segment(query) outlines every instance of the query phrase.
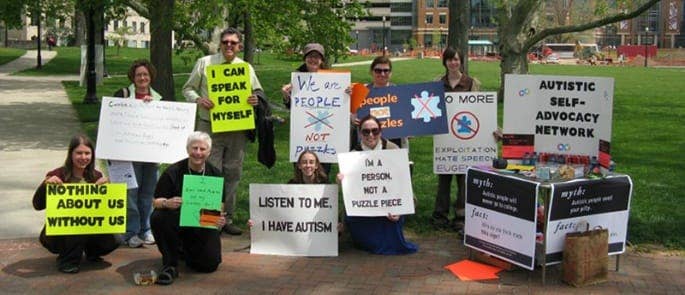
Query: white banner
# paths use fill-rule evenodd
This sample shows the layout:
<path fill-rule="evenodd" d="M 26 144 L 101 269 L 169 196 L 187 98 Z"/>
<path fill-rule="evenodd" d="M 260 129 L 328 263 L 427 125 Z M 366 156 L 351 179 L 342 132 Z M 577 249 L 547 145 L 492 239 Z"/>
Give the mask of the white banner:
<path fill-rule="evenodd" d="M 96 151 L 96 158 L 116 160 L 158 163 L 173 163 L 187 157 L 186 144 L 188 135 L 194 131 L 196 104 L 190 103 L 159 101 L 145 102 L 141 100 L 126 98 L 103 97 L 100 113 Z"/>
<path fill-rule="evenodd" d="M 335 163 L 337 160 L 336 153 L 349 151 L 350 117 L 350 97 L 345 91 L 350 85 L 350 73 L 299 73 L 292 73 L 291 83 L 292 87 L 291 93 L 290 148 L 289 153 L 291 162 L 296 162 L 299 155 L 305 150 L 311 150 L 317 154 L 320 161 L 324 163 Z"/>
<path fill-rule="evenodd" d="M 531 146 L 538 153 L 550 153 L 571 155 L 598 156 L 603 165 L 608 166 L 612 128 L 612 115 L 614 88 L 614 78 L 559 76 L 523 75 L 507 74 L 505 78 L 504 101 L 504 134 L 503 157 L 508 158 L 520 158 L 523 151 L 532 153 Z"/>
<path fill-rule="evenodd" d="M 251 248 L 250 253 L 259 254 L 301 256 L 338 256 L 338 185 L 294 185 L 250 184 L 250 217 L 254 223 L 251 232 Z"/>
<path fill-rule="evenodd" d="M 390 213 L 397 215 L 414 214 L 414 207 L 412 185 L 409 168 L 408 153 L 406 149 L 387 150 L 341 153 L 338 156 L 340 172 L 343 176 L 342 185 L 345 208 L 348 216 L 386 216 Z"/>
<path fill-rule="evenodd" d="M 497 130 L 497 92 L 447 92 L 445 96 L 449 132 L 446 134 L 434 135 L 433 140 L 434 155 L 433 166 L 435 174 L 464 174 L 469 166 L 485 165 L 490 166 L 493 159 L 497 158 L 497 143 L 492 133 Z"/>

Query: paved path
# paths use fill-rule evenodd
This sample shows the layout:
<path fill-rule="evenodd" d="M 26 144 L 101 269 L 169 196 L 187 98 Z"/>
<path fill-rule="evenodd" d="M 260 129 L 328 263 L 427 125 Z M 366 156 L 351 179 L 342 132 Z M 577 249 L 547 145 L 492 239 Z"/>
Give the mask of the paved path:
<path fill-rule="evenodd" d="M 81 129 L 59 81 L 65 78 L 6 76 L 11 72 L 34 66 L 30 58 L 0 67 L 0 164 L 0 198 L 3 202 L 0 213 L 0 294 L 91 294 L 157 294 L 201 292 L 211 294 L 259 294 L 268 293 L 291 294 L 448 294 L 541 293 L 560 294 L 585 293 L 608 294 L 685 294 L 685 256 L 628 253 L 622 258 L 620 272 L 610 271 L 608 283 L 579 289 L 560 283 L 558 267 L 548 269 L 547 285 L 541 285 L 541 271 L 516 270 L 500 273 L 500 279 L 486 282 L 461 282 L 442 267 L 466 257 L 465 248 L 454 233 L 437 233 L 433 236 L 418 236 L 408 233 L 408 238 L 421 246 L 417 254 L 405 256 L 376 256 L 354 249 L 345 234 L 340 244 L 340 257 L 312 258 L 252 255 L 243 250 L 249 243 L 249 235 L 234 237 L 222 236 L 223 262 L 216 273 L 199 275 L 181 266 L 181 277 L 170 287 L 157 286 L 139 287 L 134 285 L 132 277 L 135 272 L 157 270 L 162 262 L 155 246 L 141 249 L 120 248 L 106 257 L 104 263 L 83 263 L 81 272 L 75 275 L 61 274 L 55 268 L 55 256 L 40 246 L 36 239 L 44 215 L 31 209 L 30 200 L 35 188 L 47 171 L 60 165 L 64 158 L 68 138 Z M 609 262 L 613 268 L 613 257 Z"/>
<path fill-rule="evenodd" d="M 42 226 L 43 212 L 37 212 L 30 206 L 34 190 L 43 178 L 46 172 L 61 165 L 65 158 L 69 138 L 80 130 L 80 124 L 61 84 L 60 80 L 77 78 L 76 76 L 62 77 L 36 77 L 10 76 L 9 74 L 35 66 L 37 51 L 28 51 L 24 56 L 0 67 L 0 162 L 4 168 L 0 170 L 0 198 L 3 202 L 0 208 L 0 238 L 34 237 L 39 233 Z M 53 51 L 42 51 L 43 64 L 47 64 L 57 53 Z"/>

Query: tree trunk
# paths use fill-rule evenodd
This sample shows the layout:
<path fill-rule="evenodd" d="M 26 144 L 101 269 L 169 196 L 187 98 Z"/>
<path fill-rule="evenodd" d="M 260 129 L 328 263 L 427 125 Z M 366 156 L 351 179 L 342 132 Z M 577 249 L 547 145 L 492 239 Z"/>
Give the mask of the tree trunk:
<path fill-rule="evenodd" d="M 460 56 L 462 68 L 462 72 L 468 74 L 468 39 L 470 12 L 470 0 L 449 0 L 448 4 L 449 8 L 449 23 L 448 42 L 448 46 L 457 50 Z"/>
<path fill-rule="evenodd" d="M 74 42 L 73 46 L 79 47 L 84 44 L 86 44 L 85 39 L 85 34 L 86 22 L 84 12 L 82 9 L 78 9 L 75 13 L 74 18 L 75 23 L 73 29 L 74 38 Z"/>
<path fill-rule="evenodd" d="M 155 79 L 152 83 L 152 87 L 161 94 L 164 100 L 175 101 L 172 61 L 172 36 L 174 0 L 154 0 L 149 3 L 150 19 L 150 54 L 151 62 L 157 71 L 157 75 Z"/>
<path fill-rule="evenodd" d="M 253 63 L 254 57 L 255 42 L 252 25 L 251 14 L 248 7 L 244 13 L 244 60 L 251 64 Z"/>

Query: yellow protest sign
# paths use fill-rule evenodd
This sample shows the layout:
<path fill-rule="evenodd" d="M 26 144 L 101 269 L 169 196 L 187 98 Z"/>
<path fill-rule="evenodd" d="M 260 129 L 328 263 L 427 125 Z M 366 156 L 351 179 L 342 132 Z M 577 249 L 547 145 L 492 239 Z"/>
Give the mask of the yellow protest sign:
<path fill-rule="evenodd" d="M 214 107 L 210 111 L 210 120 L 213 133 L 222 132 L 255 129 L 254 118 L 254 108 L 246 101 L 252 92 L 250 73 L 250 68 L 247 63 L 242 63 L 214 65 L 206 67 L 206 71 L 209 99 L 214 103 Z"/>
<path fill-rule="evenodd" d="M 48 185 L 46 199 L 46 235 L 50 236 L 57 235 L 104 234 L 126 233 L 126 215 L 127 211 L 126 202 L 126 184 L 121 183 L 100 185 L 82 183 L 80 184 Z"/>

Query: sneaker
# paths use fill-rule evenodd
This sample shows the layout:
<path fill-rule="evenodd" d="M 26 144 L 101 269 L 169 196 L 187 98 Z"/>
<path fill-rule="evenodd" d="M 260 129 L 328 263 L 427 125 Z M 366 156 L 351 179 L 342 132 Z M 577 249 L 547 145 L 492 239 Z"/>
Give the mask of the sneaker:
<path fill-rule="evenodd" d="M 152 233 L 149 232 L 145 234 L 143 238 L 143 243 L 146 245 L 152 245 L 156 243 L 156 242 Z"/>
<path fill-rule="evenodd" d="M 141 247 L 144 243 L 143 239 L 142 241 L 138 236 L 133 236 L 125 243 L 131 248 L 137 248 Z"/>
<path fill-rule="evenodd" d="M 242 234 L 242 230 L 238 227 L 235 225 L 231 223 L 231 224 L 225 224 L 222 230 L 223 232 L 232 235 L 240 235 Z"/>
<path fill-rule="evenodd" d="M 60 272 L 65 273 L 74 274 L 79 272 L 80 270 L 79 266 L 71 263 L 67 263 L 67 264 L 59 266 L 58 268 Z"/>

